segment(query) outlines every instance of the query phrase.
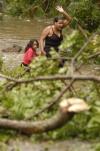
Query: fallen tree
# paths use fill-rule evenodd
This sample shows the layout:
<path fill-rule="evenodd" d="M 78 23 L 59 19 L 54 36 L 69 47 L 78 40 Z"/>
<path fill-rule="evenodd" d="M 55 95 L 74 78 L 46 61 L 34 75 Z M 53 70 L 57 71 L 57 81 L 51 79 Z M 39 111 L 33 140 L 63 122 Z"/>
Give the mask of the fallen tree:
<path fill-rule="evenodd" d="M 49 119 L 48 119 L 41 121 L 37 121 L 33 122 L 29 121 L 21 121 L 6 119 L 0 119 L 0 128 L 7 129 L 12 129 L 18 131 L 19 131 L 26 134 L 39 133 L 45 132 L 49 131 L 54 130 L 61 127 L 69 121 L 71 120 L 75 113 L 87 110 L 89 109 L 89 107 L 83 100 L 75 98 L 71 98 L 69 99 L 64 100 L 60 103 L 59 108 L 59 109 L 56 115 L 55 115 Z"/>
<path fill-rule="evenodd" d="M 84 60 L 77 60 L 82 54 L 89 42 L 89 39 L 83 46 L 70 61 L 71 61 L 67 68 L 65 65 L 63 70 L 56 69 L 58 62 L 54 62 L 51 60 L 47 60 L 43 57 L 37 58 L 37 60 L 34 60 L 32 68 L 32 73 L 26 73 L 25 77 L 21 76 L 21 78 L 14 73 L 14 75 L 10 72 L 5 75 L 1 72 L 0 77 L 2 79 L 1 86 L 1 94 L 2 106 L 9 111 L 6 115 L 1 114 L 1 117 L 9 117 L 9 119 L 1 118 L 0 121 L 0 128 L 7 129 L 12 129 L 27 134 L 39 133 L 51 131 L 61 127 L 70 121 L 76 113 L 81 111 L 88 110 L 88 105 L 85 104 L 83 100 L 77 99 L 68 99 L 61 102 L 58 111 L 54 116 L 52 115 L 55 108 L 51 108 L 56 104 L 57 106 L 62 97 L 66 98 L 70 96 L 85 98 L 87 100 L 89 100 L 94 103 L 94 99 L 96 103 L 90 106 L 95 108 L 95 104 L 98 103 L 98 98 L 100 93 L 99 86 L 100 78 L 97 74 L 87 73 L 85 70 L 83 75 L 79 70 L 85 62 Z M 50 115 L 51 115 L 51 119 L 32 121 L 34 118 L 34 116 L 40 116 L 44 117 Z M 90 81 L 88 82 L 83 82 L 79 84 L 80 89 L 77 89 L 76 81 Z M 92 118 L 95 118 L 95 113 L 92 113 L 90 119 L 90 123 Z M 52 111 L 45 114 L 41 115 L 45 110 Z M 9 120 L 13 117 L 15 119 L 24 119 L 22 120 Z M 90 36 L 90 41 L 94 37 L 95 33 L 92 38 Z M 80 123 L 80 119 L 76 120 Z M 48 101 L 50 98 L 53 100 Z M 83 130 L 83 126 L 81 129 Z M 44 105 L 44 107 L 41 106 Z M 7 71 L 8 73 L 8 68 Z M 99 122 L 99 117 L 98 120 Z"/>

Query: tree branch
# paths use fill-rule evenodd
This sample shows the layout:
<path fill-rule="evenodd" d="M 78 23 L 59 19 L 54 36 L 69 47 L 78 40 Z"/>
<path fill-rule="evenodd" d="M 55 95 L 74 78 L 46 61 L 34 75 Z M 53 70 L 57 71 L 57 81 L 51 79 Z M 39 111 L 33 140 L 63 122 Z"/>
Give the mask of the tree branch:
<path fill-rule="evenodd" d="M 39 81 L 54 80 L 73 80 L 73 79 L 78 81 L 83 80 L 87 81 L 86 80 L 98 82 L 100 82 L 100 76 L 90 75 L 79 75 L 75 74 L 77 75 L 68 76 L 64 75 L 60 75 L 48 76 L 43 76 L 42 78 L 42 76 L 35 78 L 27 80 L 20 80 L 22 79 L 17 80 L 17 83 L 21 84 L 22 83 L 31 83 L 35 81 Z"/>

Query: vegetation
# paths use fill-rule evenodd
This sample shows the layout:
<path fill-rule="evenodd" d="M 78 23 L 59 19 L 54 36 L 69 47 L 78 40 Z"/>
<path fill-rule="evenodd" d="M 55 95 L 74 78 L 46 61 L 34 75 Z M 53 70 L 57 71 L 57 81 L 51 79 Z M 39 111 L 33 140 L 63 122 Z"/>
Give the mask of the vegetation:
<path fill-rule="evenodd" d="M 6 11 L 7 12 L 12 15 L 15 16 L 29 17 L 32 18 L 36 16 L 44 17 L 45 16 L 50 17 L 57 15 L 57 13 L 55 9 L 55 6 L 60 5 L 64 6 L 65 10 L 67 9 L 68 10 L 70 15 L 76 18 L 78 21 L 82 26 L 83 27 L 91 32 L 97 29 L 100 23 L 100 5 L 99 0 L 74 0 L 76 1 L 68 0 L 59 0 L 59 2 L 56 0 L 52 1 L 48 0 L 28 0 L 30 1 L 24 0 L 7 0 L 7 4 Z"/>
<path fill-rule="evenodd" d="M 100 138 L 100 34 L 99 23 L 100 25 L 99 1 L 89 0 L 75 0 L 74 2 L 70 0 L 66 2 L 66 0 L 60 0 L 59 4 L 63 5 L 75 19 L 71 24 L 73 29 L 69 36 L 66 36 L 64 42 L 60 47 L 60 53 L 56 54 L 53 50 L 52 52 L 52 58 L 47 60 L 45 56 L 40 56 L 35 59 L 32 63 L 30 72 L 27 71 L 20 67 L 13 69 L 9 70 L 3 63 L 1 58 L 0 65 L 0 78 L 3 80 L 0 80 L 0 117 L 15 120 L 31 120 L 29 121 L 38 120 L 43 120 L 47 118 L 52 117 L 56 112 L 58 108 L 58 104 L 62 99 L 72 97 L 76 97 L 84 99 L 91 107 L 89 111 L 75 115 L 75 116 L 70 122 L 60 129 L 50 132 L 43 134 L 38 135 L 33 137 L 32 139 L 50 139 L 48 138 L 57 139 L 63 139 L 71 137 L 78 137 L 82 139 L 93 139 Z M 43 0 L 45 1 L 37 0 L 7 0 L 6 13 L 10 14 L 14 16 L 29 17 L 33 18 L 35 16 L 52 16 L 56 15 L 55 8 L 51 8 L 59 3 L 57 1 Z M 10 130 L 4 131 L 2 128 L 0 131 L 0 140 L 7 142 L 9 139 L 9 134 L 14 137 L 15 132 Z M 79 32 L 76 24 L 77 20 L 86 31 L 87 39 L 85 38 L 83 33 Z M 62 68 L 59 67 L 62 59 L 67 60 Z M 59 76 L 59 80 L 55 79 L 50 80 L 51 77 L 55 78 L 55 76 Z M 100 143 L 96 147 L 96 151 L 100 149 Z M 66 79 L 62 78 L 66 75 Z M 80 77 L 84 79 L 80 81 Z M 48 80 L 44 79 L 48 77 Z M 64 90 L 66 90 L 64 94 Z"/>

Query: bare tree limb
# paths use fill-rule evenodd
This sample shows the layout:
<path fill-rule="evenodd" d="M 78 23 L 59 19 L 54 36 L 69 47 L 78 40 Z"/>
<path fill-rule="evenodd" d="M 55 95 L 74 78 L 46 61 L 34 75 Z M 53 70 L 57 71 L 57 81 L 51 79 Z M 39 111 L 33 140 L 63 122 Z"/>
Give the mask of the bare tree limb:
<path fill-rule="evenodd" d="M 98 53 L 93 54 L 88 57 L 88 59 L 94 58 L 98 56 L 100 56 L 100 52 L 96 52 Z"/>
<path fill-rule="evenodd" d="M 77 54 L 75 55 L 73 59 L 72 57 L 72 64 L 74 67 L 75 61 L 78 57 L 83 51 L 93 38 L 96 34 L 97 33 L 93 33 L 92 36 L 91 35 L 85 44 L 84 44 L 78 52 L 79 53 L 75 53 Z"/>
<path fill-rule="evenodd" d="M 54 99 L 50 100 L 48 104 L 47 104 L 40 110 L 39 110 L 27 119 L 30 119 L 35 116 L 37 116 L 46 110 L 47 110 L 60 101 L 61 98 L 64 94 L 70 87 L 73 83 L 75 81 L 73 80 L 72 80 L 69 85 L 68 85 L 65 87 L 63 87 L 60 93 L 60 94 L 57 95 Z"/>
<path fill-rule="evenodd" d="M 78 22 L 78 28 L 81 33 L 82 33 L 86 40 L 87 39 L 88 41 L 88 36 L 87 35 L 84 31 L 80 24 Z"/>
<path fill-rule="evenodd" d="M 9 81 L 17 82 L 19 80 L 12 77 L 7 76 L 2 74 L 0 74 L 0 77 L 3 79 L 5 79 Z"/>
<path fill-rule="evenodd" d="M 68 76 L 64 75 L 60 75 L 48 76 L 41 76 L 27 80 L 25 79 L 17 79 L 19 80 L 3 75 L 1 75 L 0 73 L 0 77 L 4 78 L 11 81 L 21 84 L 22 83 L 31 83 L 35 81 L 39 81 L 54 80 L 72 80 L 73 79 L 78 81 L 83 80 L 87 81 L 86 80 L 97 82 L 100 82 L 100 76 L 90 75 L 77 75 L 79 74 Z"/>

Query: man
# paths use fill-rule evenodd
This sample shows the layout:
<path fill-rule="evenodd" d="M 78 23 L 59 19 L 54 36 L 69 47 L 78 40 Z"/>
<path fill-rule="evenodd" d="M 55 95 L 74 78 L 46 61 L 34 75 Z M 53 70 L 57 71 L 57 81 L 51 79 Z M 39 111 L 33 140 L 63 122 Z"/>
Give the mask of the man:
<path fill-rule="evenodd" d="M 64 15 L 64 17 L 55 17 L 54 20 L 53 24 L 49 26 L 46 27 L 43 31 L 40 38 L 40 49 L 41 53 L 47 56 L 48 57 L 50 57 L 50 52 L 52 47 L 53 48 L 58 52 L 59 51 L 59 47 L 63 39 L 62 30 L 62 29 L 68 25 L 69 25 L 69 24 L 72 19 L 68 14 L 61 6 L 58 6 L 56 7 L 57 11 L 58 11 Z"/>

